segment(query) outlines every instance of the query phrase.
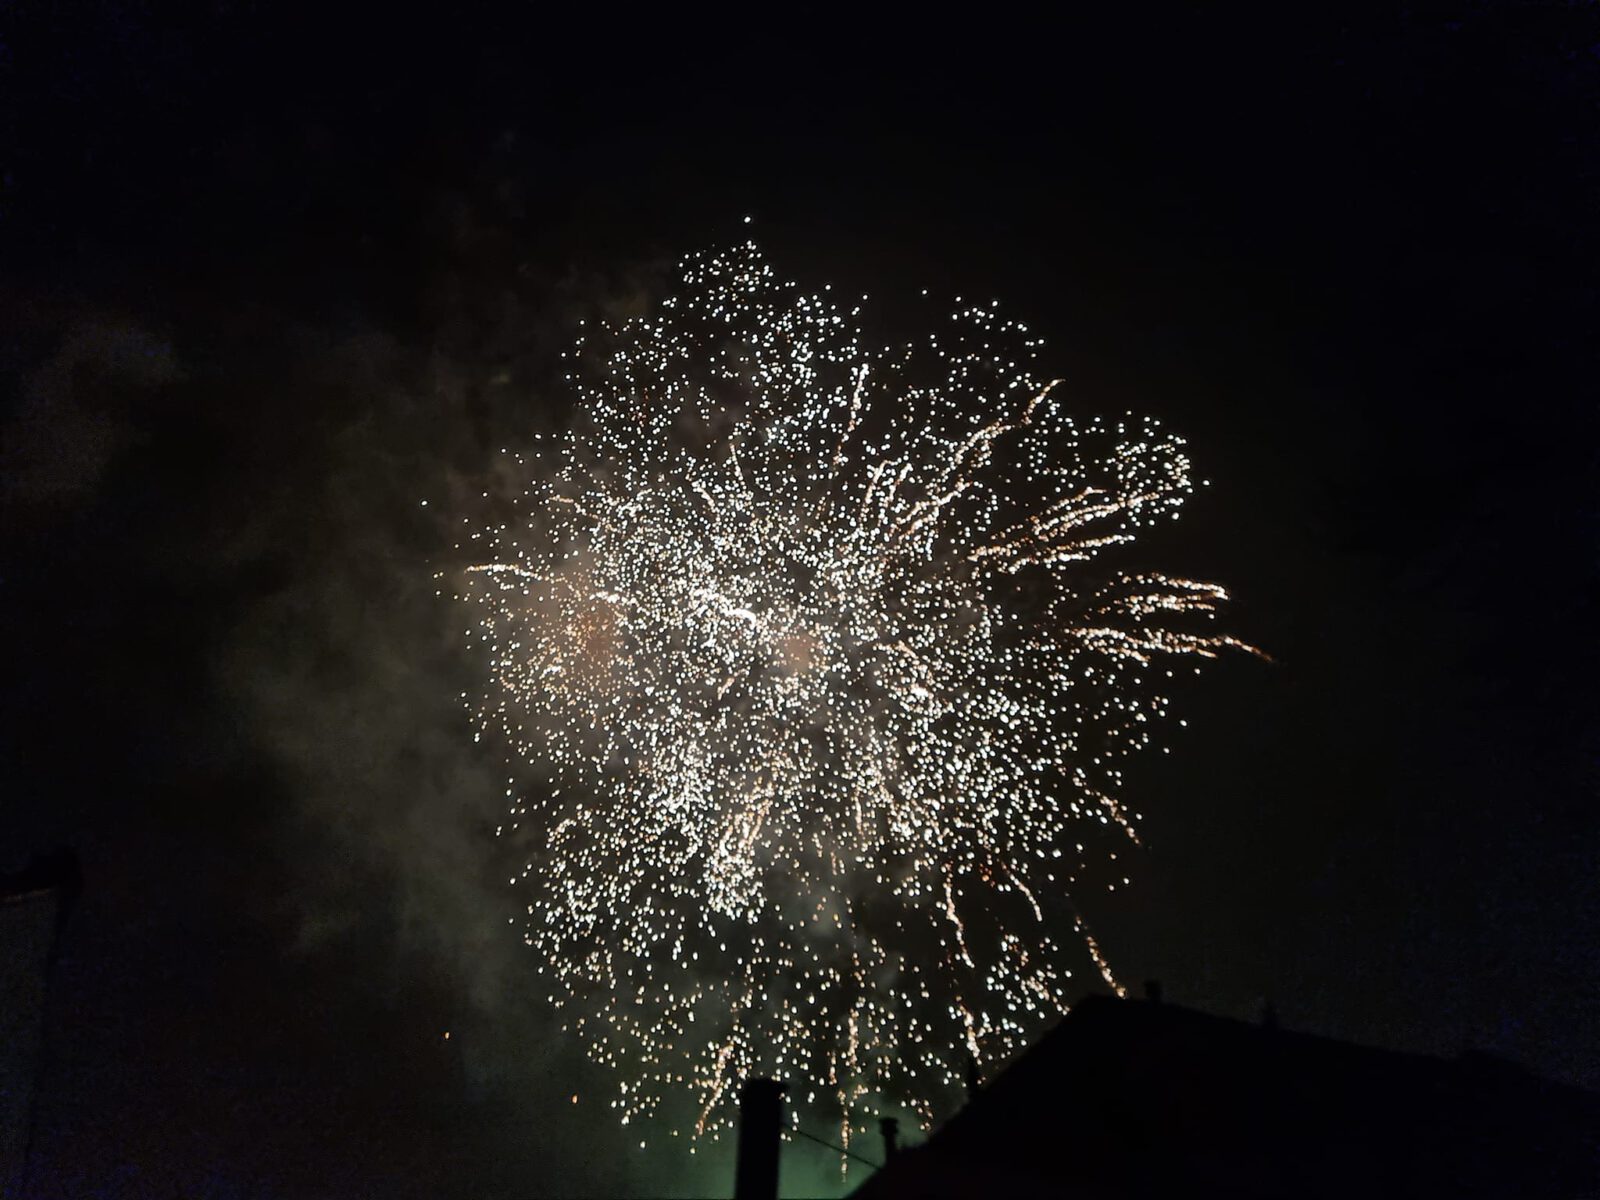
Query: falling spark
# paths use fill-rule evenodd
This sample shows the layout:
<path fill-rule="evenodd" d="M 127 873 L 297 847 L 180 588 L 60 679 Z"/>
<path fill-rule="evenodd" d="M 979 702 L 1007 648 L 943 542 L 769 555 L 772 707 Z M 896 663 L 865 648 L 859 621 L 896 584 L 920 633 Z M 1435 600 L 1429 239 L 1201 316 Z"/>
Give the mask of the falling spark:
<path fill-rule="evenodd" d="M 515 518 L 472 532 L 457 595 L 472 606 L 487 673 L 481 696 L 466 697 L 479 731 L 552 780 L 548 788 L 508 787 L 512 821 L 531 848 L 517 883 L 527 907 L 524 937 L 595 1060 L 616 1067 L 622 1123 L 658 1112 L 666 1095 L 692 1093 L 696 1135 L 727 1128 L 741 1079 L 761 1075 L 831 1084 L 845 1139 L 855 1099 L 872 1094 L 931 1119 L 933 1099 L 960 1091 L 966 1052 L 981 1064 L 1005 1060 L 1066 1007 L 1076 953 L 1122 990 L 1069 894 L 1084 863 L 1083 827 L 1110 826 L 1138 840 L 1120 791 L 1122 760 L 1150 743 L 1168 702 L 1153 691 L 1156 659 L 1252 649 L 1233 638 L 1196 629 L 1227 597 L 1215 584 L 1102 566 L 1097 560 L 1161 518 L 1175 518 L 1192 485 L 1182 441 L 1150 420 L 1071 417 L 1058 382 L 1034 374 L 1040 342 L 989 305 L 960 305 L 934 336 L 886 350 L 867 344 L 853 308 L 779 280 L 753 243 L 684 260 L 681 291 L 652 315 L 580 340 L 572 353 L 577 419 L 538 453 L 509 455 L 526 482 Z"/>

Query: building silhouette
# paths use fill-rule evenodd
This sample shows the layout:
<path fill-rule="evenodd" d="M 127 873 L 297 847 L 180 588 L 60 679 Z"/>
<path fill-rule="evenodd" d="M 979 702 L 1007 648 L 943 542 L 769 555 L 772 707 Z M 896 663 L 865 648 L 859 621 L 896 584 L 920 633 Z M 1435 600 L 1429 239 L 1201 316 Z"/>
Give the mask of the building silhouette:
<path fill-rule="evenodd" d="M 0 877 L 0 1198 L 22 1195 L 32 1128 L 32 1103 L 41 1050 L 46 987 L 60 926 L 79 887 L 79 869 L 75 855 L 64 851 L 35 857 L 22 871 Z"/>
<path fill-rule="evenodd" d="M 1277 1028 L 1275 1018 L 1254 1026 L 1158 1002 L 1090 997 L 1080 1002 L 1041 1042 L 976 1094 L 922 1145 L 901 1150 L 852 1195 L 858 1200 L 958 1197 L 1164 1198 L 1225 1196 L 1237 1200 L 1346 1200 L 1391 1197 L 1600 1198 L 1600 1096 L 1547 1081 L 1478 1052 L 1447 1060 L 1367 1048 Z"/>

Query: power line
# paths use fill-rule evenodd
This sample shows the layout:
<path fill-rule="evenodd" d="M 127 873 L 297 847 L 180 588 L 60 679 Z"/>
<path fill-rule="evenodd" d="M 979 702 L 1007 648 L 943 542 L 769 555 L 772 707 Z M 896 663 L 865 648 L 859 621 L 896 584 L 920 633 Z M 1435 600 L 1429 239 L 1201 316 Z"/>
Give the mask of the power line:
<path fill-rule="evenodd" d="M 805 1138 L 838 1153 L 876 1169 L 881 1169 L 881 1164 L 875 1162 L 844 1147 L 834 1144 L 798 1128 L 793 1128 L 784 1132 Z"/>

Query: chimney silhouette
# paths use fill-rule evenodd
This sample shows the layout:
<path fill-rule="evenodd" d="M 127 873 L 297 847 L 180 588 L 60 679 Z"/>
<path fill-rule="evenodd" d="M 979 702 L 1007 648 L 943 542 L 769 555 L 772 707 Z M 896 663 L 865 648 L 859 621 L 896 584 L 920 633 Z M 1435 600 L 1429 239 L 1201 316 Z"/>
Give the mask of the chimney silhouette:
<path fill-rule="evenodd" d="M 880 1125 L 884 1146 L 884 1159 L 886 1164 L 898 1154 L 898 1119 L 890 1117 L 880 1118 Z"/>
<path fill-rule="evenodd" d="M 981 1078 L 977 1061 L 969 1049 L 965 1058 L 965 1080 L 968 1097 L 976 1095 L 981 1085 Z"/>
<path fill-rule="evenodd" d="M 782 1097 L 787 1085 L 771 1079 L 755 1078 L 745 1081 L 741 1092 L 735 1190 L 735 1200 L 776 1200 L 778 1192 L 779 1152 L 782 1117 Z"/>

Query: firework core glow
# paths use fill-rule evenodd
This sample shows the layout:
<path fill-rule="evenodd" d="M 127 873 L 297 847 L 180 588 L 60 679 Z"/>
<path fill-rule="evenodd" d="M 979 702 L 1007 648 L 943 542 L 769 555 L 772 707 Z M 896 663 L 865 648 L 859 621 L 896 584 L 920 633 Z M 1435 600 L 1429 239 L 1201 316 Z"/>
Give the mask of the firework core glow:
<path fill-rule="evenodd" d="M 958 304 L 931 337 L 880 348 L 861 331 L 861 306 L 784 283 L 752 243 L 684 259 L 679 290 L 652 314 L 581 338 L 569 356 L 576 402 L 570 430 L 506 459 L 519 480 L 515 515 L 470 533 L 454 584 L 485 668 L 481 693 L 465 697 L 481 737 L 545 783 L 511 780 L 506 835 L 526 847 L 524 936 L 572 1030 L 616 1075 L 621 1120 L 668 1116 L 666 1097 L 687 1096 L 685 1134 L 728 1129 L 744 1077 L 787 1079 L 796 1113 L 826 1114 L 850 1138 L 853 1115 L 874 1104 L 911 1108 L 927 1123 L 967 1070 L 1007 1059 L 1067 1007 L 1075 964 L 1121 990 L 1072 897 L 1090 853 L 1105 861 L 1105 833 L 1134 838 L 1137 816 L 1124 805 L 1120 763 L 1152 740 L 1173 659 L 1252 649 L 1205 626 L 1227 594 L 1215 584 L 1114 568 L 1142 527 L 1175 517 L 1193 485 L 1182 441 L 1147 419 L 1073 418 L 1057 382 L 1034 373 L 1041 343 L 990 305 Z"/>

